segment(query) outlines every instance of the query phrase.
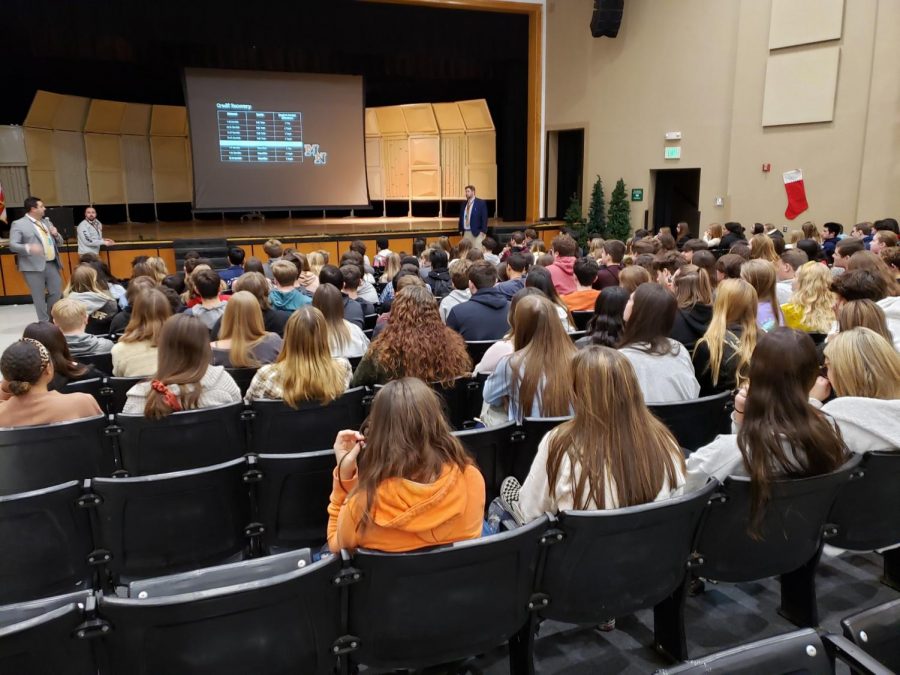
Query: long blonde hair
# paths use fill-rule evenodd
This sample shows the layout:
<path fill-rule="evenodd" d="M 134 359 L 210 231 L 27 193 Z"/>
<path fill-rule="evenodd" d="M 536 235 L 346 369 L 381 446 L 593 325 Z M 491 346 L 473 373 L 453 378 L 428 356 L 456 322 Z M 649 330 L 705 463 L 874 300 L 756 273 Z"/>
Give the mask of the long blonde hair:
<path fill-rule="evenodd" d="M 783 324 L 783 318 L 777 298 L 776 288 L 777 278 L 774 263 L 760 259 L 755 259 L 742 264 L 740 274 L 741 278 L 751 284 L 757 292 L 758 303 L 769 302 L 777 324 Z"/>
<path fill-rule="evenodd" d="M 266 336 L 261 308 L 255 296 L 248 291 L 236 291 L 226 304 L 218 340 L 230 340 L 229 359 L 233 367 L 242 367 L 257 368 L 261 365 L 252 353 L 253 348 L 259 344 Z"/>
<path fill-rule="evenodd" d="M 775 250 L 775 247 L 771 237 L 765 234 L 756 234 L 751 237 L 750 242 L 750 259 L 763 259 L 776 264 L 780 259 Z"/>
<path fill-rule="evenodd" d="M 326 262 L 324 255 L 318 251 L 312 251 L 305 256 L 311 272 L 317 276 Z"/>
<path fill-rule="evenodd" d="M 614 493 L 617 508 L 653 502 L 666 483 L 672 490 L 677 487 L 678 474 L 684 472 L 685 462 L 678 443 L 669 430 L 647 408 L 633 367 L 628 359 L 615 349 L 599 346 L 591 346 L 577 352 L 566 375 L 573 380 L 575 418 L 558 426 L 550 435 L 547 468 L 550 497 L 563 486 L 558 485 L 563 457 L 573 466 L 578 465 L 581 471 L 570 471 L 571 490 L 575 510 L 606 507 L 608 486 Z"/>
<path fill-rule="evenodd" d="M 801 322 L 804 327 L 812 332 L 823 333 L 829 333 L 834 320 L 833 297 L 830 287 L 832 276 L 828 268 L 815 262 L 807 262 L 798 269 L 790 302 L 802 310 Z"/>
<path fill-rule="evenodd" d="M 68 297 L 72 292 L 81 293 L 90 292 L 106 296 L 112 299 L 112 295 L 109 291 L 102 289 L 99 285 L 97 272 L 95 268 L 88 264 L 79 264 L 73 271 L 69 282 L 66 287 L 63 296 Z"/>
<path fill-rule="evenodd" d="M 286 323 L 283 348 L 276 361 L 274 367 L 278 369 L 283 391 L 282 398 L 287 405 L 296 408 L 302 402 L 316 400 L 325 405 L 342 395 L 345 389 L 346 374 L 337 361 L 332 358 L 326 322 L 322 312 L 308 304 L 294 312 Z"/>
<path fill-rule="evenodd" d="M 892 400 L 900 398 L 900 356 L 891 343 L 874 331 L 864 327 L 859 327 L 838 333 L 830 339 L 824 350 L 825 356 L 828 361 L 828 377 L 837 396 L 849 396 Z"/>
<path fill-rule="evenodd" d="M 169 275 L 169 271 L 165 262 L 161 257 L 149 257 L 145 262 L 152 272 L 157 283 L 162 283 L 165 278 Z"/>
<path fill-rule="evenodd" d="M 400 270 L 401 264 L 401 259 L 400 255 L 396 253 L 392 253 L 387 259 L 381 281 L 385 283 L 391 282 Z"/>
<path fill-rule="evenodd" d="M 518 403 L 523 416 L 529 416 L 536 398 L 540 401 L 540 413 L 542 417 L 562 416 L 570 414 L 572 398 L 571 371 L 571 359 L 577 351 L 559 319 L 555 304 L 545 297 L 537 295 L 528 295 L 519 300 L 514 314 L 512 326 L 514 353 L 509 361 L 511 372 L 511 395 Z"/>
<path fill-rule="evenodd" d="M 757 329 L 756 318 L 758 301 L 755 289 L 747 282 L 741 279 L 725 279 L 718 285 L 711 322 L 704 336 L 698 340 L 697 345 L 705 344 L 709 352 L 709 368 L 713 384 L 718 384 L 726 343 L 732 347 L 738 360 L 735 368 L 736 380 L 740 383 L 747 375 L 751 356 L 757 341 Z M 729 328 L 734 325 L 740 325 L 741 334 L 739 339 Z"/>
<path fill-rule="evenodd" d="M 140 292 L 134 300 L 131 318 L 119 342 L 124 343 L 149 341 L 151 347 L 157 347 L 161 331 L 164 324 L 172 314 L 171 305 L 164 293 L 153 287 Z"/>

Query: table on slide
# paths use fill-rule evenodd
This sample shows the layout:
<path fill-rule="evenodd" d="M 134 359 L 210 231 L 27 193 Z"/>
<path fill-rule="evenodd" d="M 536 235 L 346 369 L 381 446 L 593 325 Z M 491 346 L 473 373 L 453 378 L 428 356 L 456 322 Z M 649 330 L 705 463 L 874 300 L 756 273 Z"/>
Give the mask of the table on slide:
<path fill-rule="evenodd" d="M 302 118 L 300 112 L 217 110 L 220 156 L 220 162 L 303 162 Z"/>

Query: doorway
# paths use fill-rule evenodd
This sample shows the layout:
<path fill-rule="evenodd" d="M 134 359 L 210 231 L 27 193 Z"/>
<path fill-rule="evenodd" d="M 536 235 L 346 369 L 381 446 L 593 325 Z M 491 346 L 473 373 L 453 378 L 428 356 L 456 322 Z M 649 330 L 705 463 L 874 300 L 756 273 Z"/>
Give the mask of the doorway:
<path fill-rule="evenodd" d="M 548 132 L 547 155 L 546 189 L 547 200 L 546 217 L 550 219 L 562 219 L 567 211 L 573 194 L 582 198 L 584 146 L 584 129 L 573 129 Z"/>
<path fill-rule="evenodd" d="M 699 237 L 700 212 L 699 208 L 700 170 L 701 169 L 662 169 L 653 171 L 654 185 L 653 219 L 652 224 L 655 233 L 662 227 L 670 227 L 673 233 L 678 222 L 687 222 L 692 237 Z"/>

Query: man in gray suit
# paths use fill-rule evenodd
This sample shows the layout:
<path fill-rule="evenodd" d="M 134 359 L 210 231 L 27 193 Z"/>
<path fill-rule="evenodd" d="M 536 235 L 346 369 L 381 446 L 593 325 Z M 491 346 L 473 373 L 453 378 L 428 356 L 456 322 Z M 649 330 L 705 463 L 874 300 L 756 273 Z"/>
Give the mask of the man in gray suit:
<path fill-rule="evenodd" d="M 44 218 L 46 208 L 41 200 L 35 197 L 28 197 L 24 203 L 26 215 L 11 224 L 9 248 L 16 254 L 17 267 L 23 275 L 30 290 L 39 321 L 50 321 L 49 310 L 61 296 L 61 263 L 58 245 L 63 242 L 57 230 L 48 219 Z"/>

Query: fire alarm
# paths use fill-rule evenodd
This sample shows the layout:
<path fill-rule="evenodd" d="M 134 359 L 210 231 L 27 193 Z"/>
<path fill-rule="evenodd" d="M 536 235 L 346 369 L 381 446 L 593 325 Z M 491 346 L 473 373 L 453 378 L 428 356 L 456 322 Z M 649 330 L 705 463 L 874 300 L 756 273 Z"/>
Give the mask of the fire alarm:
<path fill-rule="evenodd" d="M 771 164 L 769 163 L 763 163 L 762 166 L 762 170 L 765 174 L 766 173 L 771 171 Z"/>

